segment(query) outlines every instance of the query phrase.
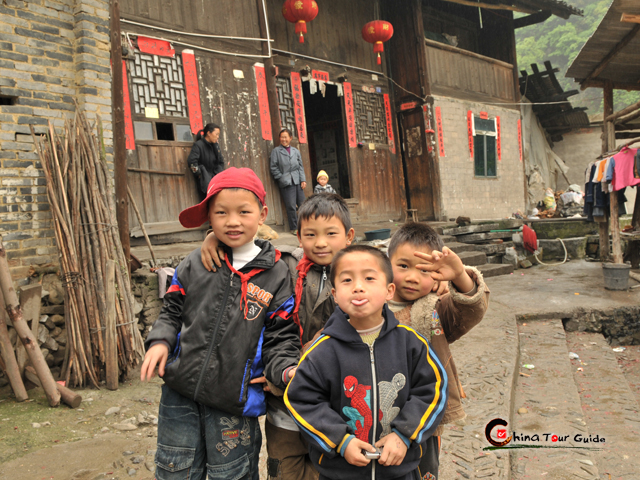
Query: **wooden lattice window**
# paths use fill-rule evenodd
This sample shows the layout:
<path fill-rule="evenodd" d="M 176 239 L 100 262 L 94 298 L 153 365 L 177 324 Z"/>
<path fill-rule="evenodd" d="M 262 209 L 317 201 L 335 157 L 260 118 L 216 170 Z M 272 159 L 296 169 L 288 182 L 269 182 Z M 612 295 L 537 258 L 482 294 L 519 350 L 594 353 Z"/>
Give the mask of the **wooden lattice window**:
<path fill-rule="evenodd" d="M 354 89 L 353 93 L 356 122 L 356 134 L 358 142 L 382 144 L 388 144 L 384 102 L 383 96 L 379 94 L 374 94 L 358 91 Z"/>
<path fill-rule="evenodd" d="M 278 98 L 281 128 L 288 128 L 297 138 L 297 134 L 294 111 L 294 105 L 290 79 L 282 77 L 276 77 L 276 83 Z"/>
<path fill-rule="evenodd" d="M 128 69 L 130 77 L 130 87 L 133 98 L 133 113 L 139 115 L 145 115 L 145 107 L 157 108 L 160 116 L 188 117 L 186 95 L 181 56 L 177 55 L 173 58 L 147 54 L 136 51 L 134 59 L 129 60 Z"/>

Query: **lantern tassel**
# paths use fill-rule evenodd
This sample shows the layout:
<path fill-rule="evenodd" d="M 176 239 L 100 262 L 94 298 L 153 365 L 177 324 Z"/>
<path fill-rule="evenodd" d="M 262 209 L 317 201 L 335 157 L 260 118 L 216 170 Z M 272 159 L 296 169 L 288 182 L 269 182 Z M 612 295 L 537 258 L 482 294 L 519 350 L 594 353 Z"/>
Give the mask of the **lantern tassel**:
<path fill-rule="evenodd" d="M 381 57 L 379 52 L 377 55 L 377 65 L 381 65 Z"/>
<path fill-rule="evenodd" d="M 302 33 L 300 33 L 299 36 L 299 43 L 304 43 L 304 37 Z"/>

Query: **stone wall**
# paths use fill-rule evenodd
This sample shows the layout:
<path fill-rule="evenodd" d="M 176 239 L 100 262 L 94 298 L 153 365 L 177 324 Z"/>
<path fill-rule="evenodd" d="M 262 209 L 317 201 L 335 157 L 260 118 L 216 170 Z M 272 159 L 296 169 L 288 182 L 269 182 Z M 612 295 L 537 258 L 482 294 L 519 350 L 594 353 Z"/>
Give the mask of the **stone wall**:
<path fill-rule="evenodd" d="M 523 164 L 519 158 L 519 151 L 517 129 L 517 122 L 520 117 L 520 111 L 479 103 L 436 96 L 434 106 L 441 108 L 443 126 L 445 157 L 439 159 L 440 166 L 443 218 L 453 218 L 460 215 L 469 216 L 473 219 L 488 219 L 508 217 L 519 209 L 524 211 L 525 201 Z M 467 128 L 467 113 L 469 109 L 477 116 L 481 111 L 487 112 L 490 118 L 499 116 L 501 120 L 501 134 L 502 160 L 497 163 L 497 178 L 482 178 L 474 176 L 474 162 L 470 159 Z"/>
<path fill-rule="evenodd" d="M 100 115 L 104 127 L 108 155 L 112 154 L 110 50 L 108 0 L 3 0 L 0 4 L 0 231 L 6 248 L 13 277 L 18 284 L 25 283 L 29 266 L 57 262 L 57 251 L 43 172 L 35 152 L 29 126 L 34 125 L 37 134 L 46 134 L 49 121 L 60 132 L 66 119 L 73 117 L 75 99 L 90 120 Z"/>

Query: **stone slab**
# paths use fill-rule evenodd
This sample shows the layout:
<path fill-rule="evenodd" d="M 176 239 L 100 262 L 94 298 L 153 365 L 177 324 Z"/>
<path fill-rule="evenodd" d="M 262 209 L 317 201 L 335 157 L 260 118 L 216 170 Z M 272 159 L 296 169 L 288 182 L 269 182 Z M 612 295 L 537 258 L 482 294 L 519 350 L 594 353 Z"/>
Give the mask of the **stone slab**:
<path fill-rule="evenodd" d="M 506 241 L 500 244 L 474 244 L 474 250 L 483 252 L 488 255 L 503 253 L 502 254 L 506 251 L 506 248 L 515 246 L 512 241 Z"/>
<path fill-rule="evenodd" d="M 538 239 L 572 238 L 598 234 L 598 224 L 595 222 L 590 222 L 585 219 L 549 219 L 547 220 L 528 221 L 529 225 L 536 233 Z"/>
<path fill-rule="evenodd" d="M 465 235 L 460 235 L 456 236 L 457 241 L 465 243 L 479 243 L 494 239 L 511 239 L 514 232 L 500 232 L 478 233 L 471 234 Z"/>
<path fill-rule="evenodd" d="M 487 256 L 482 252 L 477 252 L 471 251 L 469 252 L 463 252 L 457 255 L 462 261 L 464 265 L 471 266 L 479 266 L 487 264 Z"/>
<path fill-rule="evenodd" d="M 452 242 L 444 245 L 451 249 L 454 253 L 459 254 L 464 252 L 468 252 L 475 251 L 475 245 L 471 244 L 456 242 Z"/>
<path fill-rule="evenodd" d="M 514 269 L 513 265 L 507 264 L 486 264 L 478 267 L 478 268 L 485 278 L 503 275 L 508 275 L 513 273 Z"/>
<path fill-rule="evenodd" d="M 462 227 L 452 228 L 443 229 L 443 235 L 462 235 L 474 233 L 478 233 L 489 232 L 492 230 L 496 230 L 500 229 L 498 223 L 490 223 L 492 224 L 472 225 Z"/>
<path fill-rule="evenodd" d="M 487 263 L 490 264 L 502 264 L 504 255 L 502 254 L 496 254 L 492 255 L 488 255 L 487 258 Z"/>

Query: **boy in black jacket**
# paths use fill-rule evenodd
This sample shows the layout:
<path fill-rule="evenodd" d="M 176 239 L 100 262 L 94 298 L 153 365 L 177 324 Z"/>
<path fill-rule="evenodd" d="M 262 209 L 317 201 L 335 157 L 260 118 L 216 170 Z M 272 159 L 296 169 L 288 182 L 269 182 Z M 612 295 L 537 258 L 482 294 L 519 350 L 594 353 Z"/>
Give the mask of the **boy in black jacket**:
<path fill-rule="evenodd" d="M 426 340 L 409 327 L 400 325 L 385 304 L 394 295 L 393 273 L 389 259 L 376 248 L 358 245 L 345 248 L 334 257 L 331 270 L 332 291 L 338 306 L 324 328 L 323 333 L 304 354 L 296 372 L 285 393 L 285 402 L 292 416 L 310 443 L 310 455 L 322 478 L 335 479 L 371 478 L 390 479 L 420 479 L 418 467 L 423 444 L 437 427 L 444 413 L 446 404 L 447 380 L 445 371 Z M 380 448 L 381 454 L 374 462 L 365 452 L 375 453 Z"/>
<path fill-rule="evenodd" d="M 258 463 L 261 439 L 258 417 L 267 411 L 263 387 L 267 379 L 283 389 L 290 379 L 299 356 L 298 328 L 290 318 L 294 304 L 288 267 L 280 260 L 280 253 L 265 241 L 254 241 L 254 235 L 267 216 L 264 187 L 254 172 L 246 168 L 229 168 L 211 179 L 205 201 L 180 213 L 180 222 L 187 228 L 198 227 L 208 219 L 216 235 L 226 246 L 223 265 L 215 272 L 206 271 L 200 260 L 200 249 L 196 250 L 180 263 L 164 298 L 164 306 L 145 343 L 147 351 L 141 372 L 141 380 L 152 378 L 157 364 L 164 382 L 159 412 L 156 480 L 183 478 L 202 480 L 206 478 L 259 478 Z"/>

